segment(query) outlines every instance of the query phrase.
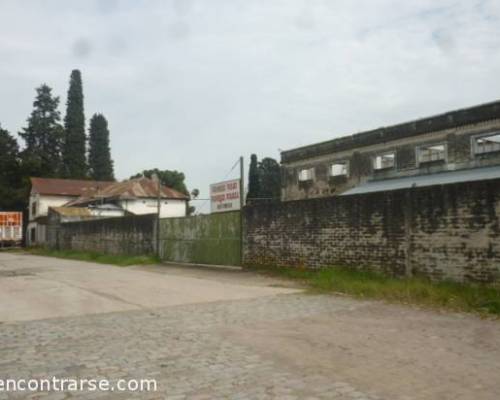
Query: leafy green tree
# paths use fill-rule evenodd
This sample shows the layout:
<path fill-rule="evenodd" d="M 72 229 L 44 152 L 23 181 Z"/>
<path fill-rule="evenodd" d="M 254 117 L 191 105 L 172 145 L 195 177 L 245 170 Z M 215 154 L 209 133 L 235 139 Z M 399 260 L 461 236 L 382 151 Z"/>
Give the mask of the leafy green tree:
<path fill-rule="evenodd" d="M 184 181 L 185 181 L 185 177 L 184 173 L 173 170 L 160 170 L 156 168 L 153 169 L 145 170 L 141 173 L 131 176 L 131 179 L 139 178 L 143 176 L 150 179 L 155 172 L 158 177 L 162 185 L 169 187 L 182 193 L 189 196 L 189 192 Z"/>
<path fill-rule="evenodd" d="M 19 148 L 16 139 L 7 131 L 0 127 L 0 211 L 7 210 L 15 210 L 22 211 L 25 207 L 27 196 L 28 185 L 22 174 L 22 170 L 19 155 Z"/>
<path fill-rule="evenodd" d="M 24 170 L 28 173 L 35 176 L 46 177 L 56 177 L 60 171 L 61 163 L 61 151 L 63 136 L 63 128 L 60 122 L 60 113 L 57 108 L 59 104 L 59 97 L 53 97 L 51 88 L 45 84 L 36 89 L 37 94 L 33 106 L 34 108 L 27 121 L 27 127 L 18 133 L 25 142 L 25 148 L 21 154 Z"/>
<path fill-rule="evenodd" d="M 101 180 L 110 181 L 114 180 L 113 162 L 111 158 L 110 149 L 108 124 L 106 118 L 101 114 L 94 114 L 90 121 L 89 136 L 89 176 L 95 180 Z"/>
<path fill-rule="evenodd" d="M 66 114 L 64 122 L 65 132 L 63 151 L 63 176 L 70 178 L 83 178 L 87 176 L 86 153 L 86 145 L 85 124 L 83 94 L 81 74 L 79 70 L 73 70 L 71 73 L 68 93 Z"/>
<path fill-rule="evenodd" d="M 281 193 L 281 171 L 279 163 L 273 158 L 266 157 L 262 159 L 258 166 L 259 175 L 260 181 L 260 187 L 259 198 L 264 199 L 275 200 L 280 199 Z"/>
<path fill-rule="evenodd" d="M 260 197 L 260 177 L 259 173 L 258 160 L 256 154 L 251 154 L 251 160 L 249 170 L 248 190 L 247 197 L 247 202 L 249 203 L 256 200 Z"/>

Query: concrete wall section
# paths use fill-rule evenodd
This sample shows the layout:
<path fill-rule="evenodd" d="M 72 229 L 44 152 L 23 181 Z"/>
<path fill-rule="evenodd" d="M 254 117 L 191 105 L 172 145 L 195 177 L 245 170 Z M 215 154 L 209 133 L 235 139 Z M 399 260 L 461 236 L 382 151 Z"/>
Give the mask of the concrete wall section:
<path fill-rule="evenodd" d="M 60 228 L 48 245 L 53 248 L 97 252 L 111 254 L 127 254 L 132 255 L 155 254 L 155 231 L 156 215 L 143 215 L 141 216 L 132 216 L 77 222 L 70 222 L 62 224 Z"/>

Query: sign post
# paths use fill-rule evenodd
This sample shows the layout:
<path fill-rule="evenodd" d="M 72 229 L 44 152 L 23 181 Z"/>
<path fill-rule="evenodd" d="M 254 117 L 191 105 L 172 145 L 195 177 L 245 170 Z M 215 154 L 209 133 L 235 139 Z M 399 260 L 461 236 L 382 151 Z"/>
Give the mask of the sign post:
<path fill-rule="evenodd" d="M 240 156 L 240 209 L 241 207 L 240 214 L 240 264 L 243 264 L 243 253 L 244 245 L 243 240 L 244 242 L 243 226 L 244 222 L 243 213 L 243 208 L 245 204 L 244 178 L 244 160 L 243 156 Z"/>

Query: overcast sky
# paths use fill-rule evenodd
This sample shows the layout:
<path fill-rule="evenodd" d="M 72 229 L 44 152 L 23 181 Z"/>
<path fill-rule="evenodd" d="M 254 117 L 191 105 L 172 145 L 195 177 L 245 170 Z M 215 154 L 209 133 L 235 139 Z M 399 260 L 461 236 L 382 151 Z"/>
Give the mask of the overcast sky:
<path fill-rule="evenodd" d="M 120 180 L 147 168 L 175 169 L 185 172 L 189 189 L 198 188 L 206 198 L 209 183 L 221 181 L 241 154 L 248 160 L 251 153 L 279 158 L 279 149 L 287 149 L 369 129 L 500 99 L 500 0 L 364 0 L 279 0 L 65 1 L 0 1 L 0 125 L 15 133 L 23 126 L 32 108 L 35 87 L 45 82 L 61 97 L 61 110 L 63 114 L 70 71 L 76 67 L 82 71 L 87 121 L 95 111 L 108 117 L 116 175 Z"/>

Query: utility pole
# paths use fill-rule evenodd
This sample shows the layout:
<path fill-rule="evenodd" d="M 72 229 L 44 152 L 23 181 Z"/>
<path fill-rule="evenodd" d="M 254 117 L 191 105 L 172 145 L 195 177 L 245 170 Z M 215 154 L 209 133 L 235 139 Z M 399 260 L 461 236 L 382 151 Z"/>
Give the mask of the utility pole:
<path fill-rule="evenodd" d="M 240 156 L 240 209 L 242 210 L 245 203 L 244 194 L 244 160 L 243 156 Z"/>
<path fill-rule="evenodd" d="M 159 178 L 157 174 L 153 172 L 152 178 L 157 184 L 157 208 L 156 229 L 156 252 L 158 257 L 160 257 L 160 224 L 161 202 L 161 183 Z"/>
<path fill-rule="evenodd" d="M 240 156 L 240 264 L 244 263 L 243 262 L 243 247 L 244 249 L 243 241 L 244 237 L 243 232 L 243 225 L 244 221 L 243 214 L 243 208 L 245 204 L 244 178 L 244 160 L 243 156 Z"/>

